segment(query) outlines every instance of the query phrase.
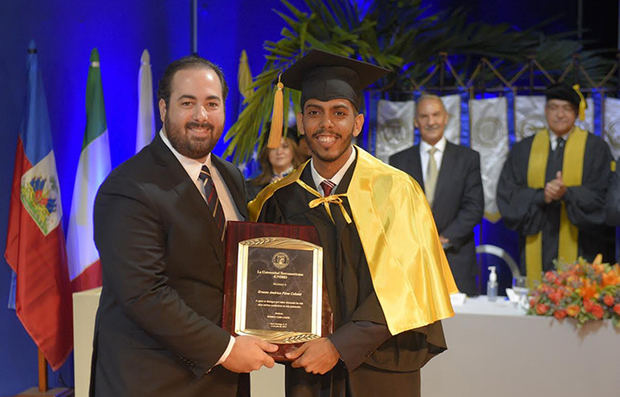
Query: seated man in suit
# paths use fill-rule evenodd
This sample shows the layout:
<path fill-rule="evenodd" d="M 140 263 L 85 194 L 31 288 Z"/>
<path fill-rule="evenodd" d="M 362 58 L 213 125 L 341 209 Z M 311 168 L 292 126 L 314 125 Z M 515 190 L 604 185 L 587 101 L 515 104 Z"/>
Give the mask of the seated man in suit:
<path fill-rule="evenodd" d="M 479 154 L 474 150 L 448 142 L 444 136 L 444 130 L 448 120 L 448 114 L 440 98 L 433 95 L 423 95 L 417 102 L 414 124 L 419 130 L 422 138 L 421 143 L 391 156 L 389 160 L 390 164 L 410 174 L 423 188 L 432 211 L 449 264 L 459 290 L 469 295 L 478 295 L 476 280 L 478 269 L 475 253 L 475 246 L 473 230 L 474 226 L 481 222 L 484 208 L 484 199 L 481 179 Z"/>
<path fill-rule="evenodd" d="M 211 62 L 196 56 L 188 56 L 175 61 L 167 67 L 159 84 L 159 107 L 163 128 L 149 145 L 111 172 L 97 194 L 94 210 L 94 238 L 101 257 L 103 287 L 96 319 L 91 378 L 91 396 L 237 396 L 240 373 L 257 369 L 264 365 L 271 367 L 275 361 L 264 351 L 276 351 L 276 346 L 251 336 L 233 336 L 221 327 L 224 274 L 224 251 L 222 239 L 226 220 L 244 220 L 247 214 L 243 178 L 238 168 L 210 153 L 223 132 L 227 87 L 221 70 Z"/>

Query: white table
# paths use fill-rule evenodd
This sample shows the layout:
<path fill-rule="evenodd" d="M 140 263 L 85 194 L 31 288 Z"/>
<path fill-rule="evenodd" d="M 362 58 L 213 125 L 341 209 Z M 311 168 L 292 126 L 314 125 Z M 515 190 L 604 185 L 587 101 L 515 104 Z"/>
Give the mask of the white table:
<path fill-rule="evenodd" d="M 422 393 L 423 397 L 446 396 L 500 396 L 504 397 L 543 396 L 620 396 L 620 331 L 615 329 L 609 320 L 590 324 L 577 330 L 572 320 L 558 321 L 550 317 L 526 316 L 524 312 L 506 301 L 489 302 L 485 296 L 468 298 L 463 306 L 455 306 L 455 317 L 442 321 L 449 350 L 431 360 L 422 370 Z"/>
<path fill-rule="evenodd" d="M 620 331 L 614 329 L 610 321 L 597 322 L 578 330 L 568 319 L 561 322 L 549 317 L 526 316 L 523 311 L 505 301 L 488 302 L 485 296 L 473 299 L 468 298 L 463 306 L 455 306 L 455 317 L 442 321 L 449 349 L 431 360 L 422 370 L 422 396 L 427 397 L 473 397 L 500 396 L 505 397 L 606 396 L 613 397 L 620 396 Z M 100 289 L 74 294 L 75 373 L 75 397 L 87 396 L 88 389 L 94 320 L 99 298 Z M 252 374 L 252 397 L 273 397 L 284 396 L 283 367 L 277 364 L 273 369 L 264 369 Z"/>

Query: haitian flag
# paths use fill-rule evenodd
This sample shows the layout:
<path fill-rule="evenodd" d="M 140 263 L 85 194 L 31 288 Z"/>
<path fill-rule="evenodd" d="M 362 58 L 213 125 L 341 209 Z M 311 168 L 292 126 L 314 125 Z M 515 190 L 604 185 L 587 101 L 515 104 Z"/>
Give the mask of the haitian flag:
<path fill-rule="evenodd" d="M 16 312 L 25 329 L 41 351 L 53 370 L 58 370 L 71 352 L 73 339 L 71 294 L 67 268 L 65 245 L 61 222 L 62 210 L 47 105 L 34 42 L 30 42 L 27 64 L 27 86 L 25 115 L 19 131 L 11 196 L 5 257 L 7 262 L 16 274 Z"/>
<path fill-rule="evenodd" d="M 77 292 L 101 286 L 101 266 L 98 252 L 95 246 L 93 236 L 93 213 L 94 201 L 98 188 L 107 176 L 111 169 L 109 145 L 98 51 L 95 47 L 91 52 L 89 69 L 86 90 L 86 128 L 80 157 L 76 174 L 67 235 L 67 249 L 69 276 L 71 281 L 72 291 Z"/>

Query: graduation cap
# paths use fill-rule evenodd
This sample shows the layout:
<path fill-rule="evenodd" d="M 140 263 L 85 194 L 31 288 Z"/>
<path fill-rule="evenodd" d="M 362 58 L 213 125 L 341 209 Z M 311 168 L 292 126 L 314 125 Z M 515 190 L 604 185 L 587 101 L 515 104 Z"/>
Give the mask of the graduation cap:
<path fill-rule="evenodd" d="M 363 98 L 362 90 L 391 71 L 390 70 L 365 62 L 314 49 L 294 64 L 281 75 L 274 100 L 274 109 L 272 117 L 272 127 L 270 132 L 269 147 L 278 147 L 282 129 L 282 97 L 281 90 L 284 86 L 301 91 L 301 105 L 302 109 L 306 101 L 312 98 L 324 101 L 335 99 L 348 99 L 358 111 L 361 107 Z"/>
<path fill-rule="evenodd" d="M 546 100 L 557 99 L 567 101 L 575 106 L 578 110 L 578 115 L 580 120 L 585 120 L 585 110 L 587 106 L 578 84 L 573 85 L 572 87 L 565 83 L 558 83 L 548 86 L 545 92 Z"/>

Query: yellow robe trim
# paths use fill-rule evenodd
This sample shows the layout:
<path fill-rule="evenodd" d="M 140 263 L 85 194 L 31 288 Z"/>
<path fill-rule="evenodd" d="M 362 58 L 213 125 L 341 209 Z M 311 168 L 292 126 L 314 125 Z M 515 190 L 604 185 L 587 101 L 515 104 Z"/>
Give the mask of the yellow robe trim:
<path fill-rule="evenodd" d="M 582 184 L 583 162 L 587 137 L 587 132 L 575 126 L 565 145 L 562 169 L 562 178 L 566 186 L 578 186 Z M 535 189 L 544 189 L 547 162 L 549 153 L 550 138 L 547 129 L 543 129 L 536 134 L 533 141 L 528 162 L 528 172 L 527 176 L 528 186 Z M 577 259 L 578 251 L 578 228 L 572 224 L 568 218 L 565 202 L 561 202 L 560 227 L 558 249 L 558 258 L 560 262 L 571 263 Z M 526 236 L 525 255 L 528 282 L 531 288 L 535 281 L 540 281 L 542 276 L 542 232 Z"/>
<path fill-rule="evenodd" d="M 374 288 L 392 335 L 424 326 L 454 315 L 449 295 L 458 291 L 442 247 L 431 211 L 421 188 L 409 175 L 383 163 L 357 146 L 357 161 L 347 193 L 353 218 L 366 256 Z M 250 219 L 256 221 L 264 203 L 277 189 L 298 181 L 305 164 L 299 170 L 280 181 L 265 187 L 249 205 Z"/>

